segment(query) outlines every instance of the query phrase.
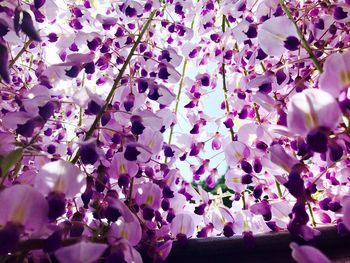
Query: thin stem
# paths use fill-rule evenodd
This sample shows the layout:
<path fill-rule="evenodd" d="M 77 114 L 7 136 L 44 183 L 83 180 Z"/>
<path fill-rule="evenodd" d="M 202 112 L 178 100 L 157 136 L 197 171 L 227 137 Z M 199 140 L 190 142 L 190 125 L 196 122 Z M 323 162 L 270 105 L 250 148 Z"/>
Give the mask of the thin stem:
<path fill-rule="evenodd" d="M 8 176 L 8 173 L 4 175 L 3 176 L 0 183 L 0 189 L 2 189 L 4 183 Z"/>
<path fill-rule="evenodd" d="M 182 71 L 182 75 L 179 84 L 179 89 L 177 94 L 176 101 L 175 109 L 174 112 L 176 116 L 177 114 L 180 101 L 181 94 L 183 85 L 183 82 L 185 75 L 187 64 L 187 58 L 185 58 L 183 67 Z M 168 144 L 171 144 L 172 139 L 175 125 L 173 125 L 170 130 L 170 136 L 169 134 Z"/>
<path fill-rule="evenodd" d="M 276 179 L 275 182 L 275 183 L 277 190 L 279 198 L 282 198 L 283 196 L 280 184 Z"/>
<path fill-rule="evenodd" d="M 134 177 L 132 177 L 130 182 L 130 186 L 128 198 L 128 204 L 130 208 L 132 205 L 132 195 L 133 191 Z"/>
<path fill-rule="evenodd" d="M 208 158 L 210 160 L 222 154 L 223 153 L 225 152 L 223 151 L 221 151 L 212 156 Z"/>
<path fill-rule="evenodd" d="M 79 112 L 79 118 L 78 125 L 79 127 L 82 126 L 83 118 L 83 109 L 84 108 L 80 107 Z M 82 80 L 82 82 L 81 86 L 84 87 L 85 83 L 85 72 L 84 72 Z"/>
<path fill-rule="evenodd" d="M 21 162 L 17 162 L 19 163 L 16 163 L 14 171 L 12 175 L 12 176 L 15 180 L 16 178 L 17 177 L 19 173 L 22 168 L 23 167 Z"/>
<path fill-rule="evenodd" d="M 244 190 L 241 194 L 242 200 L 242 209 L 245 210 L 247 209 L 246 206 L 245 194 Z"/>
<path fill-rule="evenodd" d="M 283 0 L 279 0 L 279 2 L 282 8 L 288 17 L 294 24 L 296 28 L 298 36 L 300 37 L 302 44 L 302 45 L 310 56 L 310 57 L 318 71 L 321 73 L 323 72 L 322 66 L 314 54 L 309 44 L 305 38 L 303 33 L 300 30 L 294 19 L 292 14 L 288 7 L 285 4 Z"/>
<path fill-rule="evenodd" d="M 310 203 L 308 202 L 307 204 L 308 208 L 311 218 L 311 222 L 314 227 L 316 227 L 316 223 L 312 209 Z"/>
<path fill-rule="evenodd" d="M 12 68 L 17 61 L 22 55 L 26 50 L 28 47 L 32 42 L 31 38 L 30 40 L 29 40 L 26 42 L 25 42 L 23 47 L 22 48 L 12 61 L 10 62 L 9 67 L 10 68 Z"/>
<path fill-rule="evenodd" d="M 223 86 L 225 105 L 226 113 L 229 114 L 230 112 L 229 104 L 228 100 L 226 79 L 225 65 L 224 61 L 224 57 L 223 56 L 222 67 L 222 72 Z M 226 17 L 227 16 L 223 15 L 222 22 L 222 32 L 224 33 L 226 29 L 225 30 L 225 25 Z M 232 142 L 233 140 L 234 142 L 234 132 L 232 126 L 229 130 L 230 132 Z M 224 52 L 224 48 L 223 46 L 223 50 Z"/>
<path fill-rule="evenodd" d="M 103 115 L 111 101 L 117 88 L 119 83 L 122 78 L 125 71 L 136 49 L 141 41 L 149 26 L 157 10 L 153 10 L 150 15 L 140 34 L 131 49 L 128 56 L 119 73 L 117 77 L 114 81 L 113 85 L 106 99 L 105 103 L 96 116 L 96 117 L 92 125 L 86 134 L 85 139 L 85 141 L 89 139 L 92 135 L 100 121 Z M 75 155 L 71 162 L 75 164 L 78 160 L 80 155 L 80 150 L 78 150 Z"/>
<path fill-rule="evenodd" d="M 261 124 L 261 119 L 260 114 L 258 110 L 257 105 L 256 103 L 253 103 L 254 110 L 255 112 L 256 118 L 259 124 Z"/>

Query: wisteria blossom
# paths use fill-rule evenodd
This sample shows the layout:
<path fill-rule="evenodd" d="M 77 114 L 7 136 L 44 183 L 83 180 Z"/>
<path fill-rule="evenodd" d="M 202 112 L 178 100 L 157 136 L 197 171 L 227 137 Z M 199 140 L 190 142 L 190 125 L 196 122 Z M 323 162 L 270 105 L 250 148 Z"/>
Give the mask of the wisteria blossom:
<path fill-rule="evenodd" d="M 291 243 L 290 248 L 291 246 L 292 252 L 292 257 L 299 263 L 304 263 L 321 262 L 326 263 L 331 262 L 330 260 L 317 249 L 313 247 L 306 245 L 302 245 L 300 246 L 295 243 Z"/>
<path fill-rule="evenodd" d="M 288 236 L 288 243 L 281 251 L 288 251 L 285 260 L 307 263 L 331 262 L 335 256 L 318 246 L 318 240 L 323 237 L 324 225 L 345 240 L 350 236 L 350 19 L 350 1 L 210 0 L 187 1 L 183 0 L 113 0 L 109 1 L 95 0 L 1 0 L 0 8 L 0 262 L 165 262 L 175 256 L 173 251 L 191 251 L 192 239 L 213 238 L 220 237 L 241 239 L 247 257 L 259 250 L 259 238 Z"/>

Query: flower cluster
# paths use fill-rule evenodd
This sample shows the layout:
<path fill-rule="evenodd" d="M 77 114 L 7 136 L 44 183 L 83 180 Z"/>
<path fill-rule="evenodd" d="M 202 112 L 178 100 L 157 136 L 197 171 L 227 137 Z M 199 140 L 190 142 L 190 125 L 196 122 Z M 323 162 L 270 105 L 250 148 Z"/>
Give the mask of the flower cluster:
<path fill-rule="evenodd" d="M 241 235 L 246 245 L 254 249 L 254 234 L 289 230 L 290 234 L 308 241 L 321 233 L 314 227 L 329 224 L 335 224 L 340 235 L 350 235 L 350 1 L 214 0 L 187 1 L 183 0 L 132 0 L 110 1 L 88 0 L 2 0 L 0 6 L 0 258 L 11 261 L 30 260 L 34 262 L 51 259 L 60 262 L 141 262 L 146 258 L 159 262 L 166 261 L 174 241 L 184 247 L 189 238 Z M 314 247 L 291 243 L 291 254 L 297 262 L 329 262 L 328 258 Z"/>

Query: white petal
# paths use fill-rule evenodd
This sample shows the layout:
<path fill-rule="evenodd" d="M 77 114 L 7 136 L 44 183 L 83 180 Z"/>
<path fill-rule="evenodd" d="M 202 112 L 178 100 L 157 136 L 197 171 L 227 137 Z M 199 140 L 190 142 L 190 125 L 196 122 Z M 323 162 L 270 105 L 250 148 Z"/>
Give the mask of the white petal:
<path fill-rule="evenodd" d="M 83 192 L 86 186 L 85 176 L 80 169 L 69 162 L 62 160 L 51 162 L 44 165 L 39 171 L 35 179 L 35 187 L 40 190 L 40 192 L 46 195 L 50 192 L 53 191 L 60 193 L 64 193 L 68 197 L 74 197 L 79 193 Z"/>

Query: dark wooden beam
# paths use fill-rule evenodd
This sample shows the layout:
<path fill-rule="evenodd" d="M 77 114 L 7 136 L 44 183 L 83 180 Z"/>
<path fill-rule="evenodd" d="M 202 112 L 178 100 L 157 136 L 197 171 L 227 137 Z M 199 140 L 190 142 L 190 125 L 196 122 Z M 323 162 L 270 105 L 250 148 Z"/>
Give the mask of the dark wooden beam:
<path fill-rule="evenodd" d="M 350 259 L 350 236 L 343 237 L 339 236 L 335 226 L 318 228 L 321 232 L 321 235 L 308 242 L 306 242 L 299 238 L 293 238 L 287 231 L 257 235 L 255 237 L 255 247 L 251 249 L 247 248 L 241 236 L 235 236 L 231 238 L 219 237 L 214 237 L 198 239 L 189 239 L 186 247 L 182 247 L 175 241 L 172 250 L 166 262 L 173 263 L 182 263 L 184 262 L 199 263 L 234 262 L 254 262 L 283 263 L 294 262 L 291 256 L 291 250 L 288 245 L 293 241 L 299 244 L 306 244 L 314 246 L 318 248 L 332 260 L 339 259 Z M 145 262 L 153 262 L 150 260 L 145 260 Z"/>

